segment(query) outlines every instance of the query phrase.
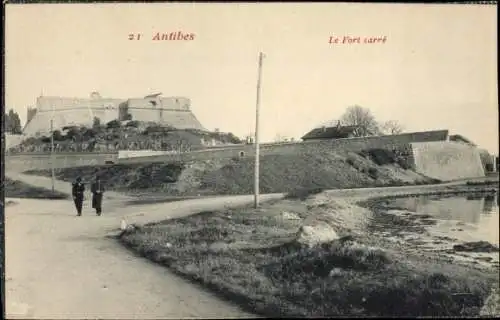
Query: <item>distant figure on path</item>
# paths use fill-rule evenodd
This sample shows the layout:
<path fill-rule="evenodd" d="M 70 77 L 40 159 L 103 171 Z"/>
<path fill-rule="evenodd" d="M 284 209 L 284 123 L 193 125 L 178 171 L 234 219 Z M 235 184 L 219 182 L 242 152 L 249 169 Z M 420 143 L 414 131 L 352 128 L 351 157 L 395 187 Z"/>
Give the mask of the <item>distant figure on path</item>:
<path fill-rule="evenodd" d="M 72 194 L 75 205 L 77 212 L 77 216 L 81 216 L 82 212 L 82 208 L 84 197 L 85 186 L 82 182 L 80 177 L 77 177 L 75 182 L 72 185 Z"/>
<path fill-rule="evenodd" d="M 92 200 L 92 208 L 96 209 L 96 213 L 99 217 L 100 216 L 102 212 L 102 204 L 103 194 L 105 190 L 101 182 L 100 177 L 96 177 L 96 178 L 95 182 L 91 185 L 91 191 L 93 195 Z"/>

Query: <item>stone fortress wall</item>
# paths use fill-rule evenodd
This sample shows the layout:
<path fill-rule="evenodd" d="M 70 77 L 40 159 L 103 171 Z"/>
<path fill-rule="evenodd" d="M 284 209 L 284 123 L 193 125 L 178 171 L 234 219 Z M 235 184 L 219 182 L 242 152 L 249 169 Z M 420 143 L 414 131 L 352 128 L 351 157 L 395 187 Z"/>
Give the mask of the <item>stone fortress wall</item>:
<path fill-rule="evenodd" d="M 31 120 L 25 126 L 22 133 L 26 136 L 45 135 L 50 133 L 52 123 L 54 130 L 61 129 L 65 126 L 78 125 L 91 126 L 96 116 L 103 123 L 122 118 L 127 114 L 131 115 L 133 120 L 150 121 L 169 125 L 181 129 L 192 129 L 205 130 L 191 110 L 191 100 L 184 97 L 162 97 L 158 95 L 148 96 L 141 98 L 123 99 L 103 98 L 97 93 L 93 93 L 90 98 L 75 98 L 43 96 L 37 98 L 36 105 L 36 112 Z"/>
<path fill-rule="evenodd" d="M 123 100 L 116 99 L 88 98 L 89 99 L 57 97 L 42 97 L 38 97 L 36 103 L 36 112 L 32 119 L 25 126 L 22 133 L 27 136 L 33 136 L 39 134 L 49 134 L 51 127 L 51 119 L 53 123 L 54 130 L 61 129 L 65 126 L 80 125 L 91 126 L 93 122 L 94 117 L 98 117 L 103 123 L 116 119 L 118 115 L 118 106 Z"/>
<path fill-rule="evenodd" d="M 479 151 L 476 147 L 457 142 L 447 141 L 437 141 L 433 142 L 429 142 L 411 143 L 416 171 L 430 177 L 444 181 L 465 178 L 478 177 L 485 176 L 485 171 L 481 160 Z"/>

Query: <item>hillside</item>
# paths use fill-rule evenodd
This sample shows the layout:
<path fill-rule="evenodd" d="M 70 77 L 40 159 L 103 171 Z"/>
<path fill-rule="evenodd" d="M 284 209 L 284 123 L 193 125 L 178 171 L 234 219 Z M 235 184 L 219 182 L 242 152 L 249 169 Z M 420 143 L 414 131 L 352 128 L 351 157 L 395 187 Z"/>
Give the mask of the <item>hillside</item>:
<path fill-rule="evenodd" d="M 232 133 L 212 132 L 189 129 L 179 129 L 150 122 L 128 121 L 112 121 L 104 125 L 97 123 L 91 128 L 80 126 L 70 126 L 54 131 L 55 152 L 84 152 L 118 150 L 118 149 L 139 150 L 149 149 L 156 150 L 177 150 L 186 151 L 203 149 L 210 145 L 233 144 L 238 144 L 242 141 Z M 46 152 L 51 150 L 51 136 L 42 136 L 40 137 L 31 137 L 23 141 L 19 145 L 9 148 L 9 152 Z"/>
<path fill-rule="evenodd" d="M 277 155 L 261 156 L 260 192 L 273 193 L 286 192 L 299 189 L 309 189 L 322 188 L 326 189 L 367 187 L 397 185 L 431 183 L 436 181 L 403 168 L 394 157 L 373 157 L 371 152 L 354 153 L 339 151 L 330 151 L 320 154 Z M 97 174 L 101 176 L 110 190 L 135 192 L 155 191 L 167 195 L 183 195 L 246 194 L 253 193 L 254 160 L 250 158 L 243 158 L 183 163 L 157 164 L 139 164 L 87 167 L 60 169 L 56 171 L 57 178 L 67 181 L 72 181 L 79 175 L 86 181 L 91 181 Z M 26 173 L 50 176 L 50 170 L 34 170 Z"/>

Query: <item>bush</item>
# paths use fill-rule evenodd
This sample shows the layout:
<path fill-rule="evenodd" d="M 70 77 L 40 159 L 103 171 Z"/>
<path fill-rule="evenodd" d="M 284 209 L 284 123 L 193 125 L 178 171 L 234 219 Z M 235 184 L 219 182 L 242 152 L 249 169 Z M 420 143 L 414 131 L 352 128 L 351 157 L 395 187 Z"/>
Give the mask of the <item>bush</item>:
<path fill-rule="evenodd" d="M 370 167 L 369 169 L 368 167 L 368 174 L 371 178 L 376 179 L 379 177 L 379 173 L 378 169 L 374 167 Z"/>
<path fill-rule="evenodd" d="M 62 134 L 60 130 L 55 130 L 53 133 L 53 137 L 55 141 L 64 141 L 65 137 Z"/>
<path fill-rule="evenodd" d="M 84 139 L 87 140 L 90 138 L 92 138 L 96 137 L 98 129 L 94 128 L 90 129 L 86 128 L 82 128 L 82 136 L 87 139 Z"/>
<path fill-rule="evenodd" d="M 100 118 L 96 117 L 94 117 L 93 122 L 93 128 L 98 129 L 96 128 L 100 128 L 101 124 L 101 122 Z"/>
<path fill-rule="evenodd" d="M 168 126 L 164 126 L 157 124 L 153 124 L 155 125 L 151 125 L 146 128 L 143 133 L 144 135 L 157 134 L 164 134 L 174 130 L 172 127 Z"/>
<path fill-rule="evenodd" d="M 372 160 L 372 161 L 378 165 L 384 165 L 393 164 L 397 162 L 397 158 L 395 154 L 395 152 L 385 149 L 371 149 L 363 152 L 368 154 Z"/>
<path fill-rule="evenodd" d="M 111 121 L 106 124 L 106 128 L 110 129 L 111 128 L 119 128 L 121 127 L 121 123 L 117 120 L 113 120 Z"/>
<path fill-rule="evenodd" d="M 228 133 L 227 135 L 228 141 L 229 143 L 236 144 L 241 144 L 242 142 L 243 141 L 232 133 Z"/>
<path fill-rule="evenodd" d="M 382 149 L 379 148 L 375 149 L 371 149 L 363 150 L 357 154 L 365 158 L 370 159 L 377 165 L 384 165 L 397 164 L 402 168 L 406 170 L 411 169 L 411 164 L 407 161 L 407 157 L 405 155 L 406 150 L 401 150 L 393 149 L 395 150 Z"/>
<path fill-rule="evenodd" d="M 353 158 L 350 157 L 346 159 L 346 163 L 352 166 L 354 166 L 355 162 L 353 159 Z"/>
<path fill-rule="evenodd" d="M 126 127 L 129 127 L 138 128 L 140 124 L 140 122 L 136 120 L 133 120 L 129 122 L 126 125 Z"/>
<path fill-rule="evenodd" d="M 69 127 L 65 127 L 62 129 L 66 131 L 66 136 L 65 134 L 66 140 L 74 140 L 80 136 L 80 132 L 78 128 L 79 127 L 73 126 Z"/>

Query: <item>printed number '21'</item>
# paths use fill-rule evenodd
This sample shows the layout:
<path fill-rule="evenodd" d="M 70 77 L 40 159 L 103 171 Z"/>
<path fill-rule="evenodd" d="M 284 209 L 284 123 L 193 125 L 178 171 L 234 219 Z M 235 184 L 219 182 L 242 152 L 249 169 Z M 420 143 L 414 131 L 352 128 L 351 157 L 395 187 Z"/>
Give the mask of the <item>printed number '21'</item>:
<path fill-rule="evenodd" d="M 140 40 L 141 34 L 137 33 L 139 34 L 135 34 L 131 33 L 130 35 L 129 33 L 128 39 L 131 40 Z"/>

